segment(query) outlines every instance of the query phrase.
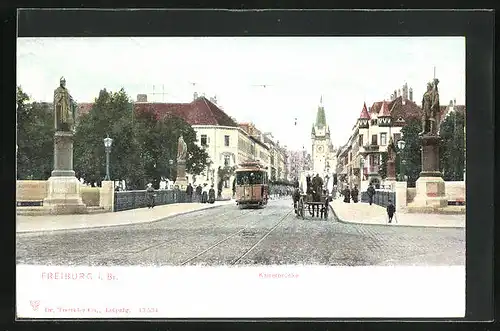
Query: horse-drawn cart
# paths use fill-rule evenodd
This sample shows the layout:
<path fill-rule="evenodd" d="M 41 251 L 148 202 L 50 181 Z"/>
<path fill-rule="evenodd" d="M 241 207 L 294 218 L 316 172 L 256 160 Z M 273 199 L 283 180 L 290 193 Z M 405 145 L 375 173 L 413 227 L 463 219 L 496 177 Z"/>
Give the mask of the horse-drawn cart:
<path fill-rule="evenodd" d="M 295 211 L 297 216 L 303 219 L 308 215 L 312 217 L 328 219 L 329 205 L 330 200 L 328 195 L 324 194 L 316 194 L 312 193 L 306 194 L 301 193 L 299 199 L 294 203 Z"/>

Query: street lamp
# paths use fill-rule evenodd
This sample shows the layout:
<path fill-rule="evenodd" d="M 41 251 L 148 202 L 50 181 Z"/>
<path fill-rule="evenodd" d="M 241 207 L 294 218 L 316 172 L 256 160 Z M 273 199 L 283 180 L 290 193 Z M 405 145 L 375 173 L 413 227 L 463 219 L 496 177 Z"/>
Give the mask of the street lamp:
<path fill-rule="evenodd" d="M 397 142 L 397 146 L 399 150 L 398 154 L 400 155 L 399 161 L 400 163 L 400 181 L 404 181 L 404 176 L 403 165 L 407 162 L 403 161 L 402 163 L 402 151 L 404 150 L 406 143 L 404 140 L 400 140 Z"/>
<path fill-rule="evenodd" d="M 110 160 L 110 155 L 113 139 L 109 138 L 108 134 L 107 137 L 103 139 L 105 148 L 106 156 L 106 175 L 105 180 L 108 181 L 110 180 L 109 166 Z"/>

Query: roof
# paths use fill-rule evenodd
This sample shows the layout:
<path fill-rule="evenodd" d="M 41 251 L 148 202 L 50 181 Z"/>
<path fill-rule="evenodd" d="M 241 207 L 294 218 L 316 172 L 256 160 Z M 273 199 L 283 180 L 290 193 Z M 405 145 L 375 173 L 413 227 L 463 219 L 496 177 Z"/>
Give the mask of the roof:
<path fill-rule="evenodd" d="M 325 111 L 323 106 L 319 106 L 317 112 L 316 121 L 316 125 L 319 129 L 320 128 L 326 127 L 326 118 Z"/>
<path fill-rule="evenodd" d="M 238 127 L 238 124 L 228 115 L 213 103 L 204 97 L 201 97 L 190 103 L 154 103 L 142 102 L 133 104 L 136 112 L 147 111 L 152 111 L 160 118 L 162 118 L 168 114 L 177 116 L 181 118 L 191 125 L 218 125 L 223 126 Z M 94 103 L 78 103 L 78 114 L 85 114 L 90 112 Z"/>
<path fill-rule="evenodd" d="M 232 118 L 210 101 L 204 97 L 200 97 L 190 103 L 135 103 L 135 111 L 152 111 L 160 117 L 163 117 L 168 114 L 174 115 L 181 118 L 191 125 L 215 125 L 235 127 L 240 127 Z"/>
<path fill-rule="evenodd" d="M 77 113 L 79 115 L 88 114 L 92 108 L 94 104 L 95 103 L 78 103 L 77 106 L 78 106 Z"/>
<path fill-rule="evenodd" d="M 379 117 L 390 117 L 391 115 L 391 111 L 389 107 L 388 106 L 387 102 L 384 100 L 382 103 L 381 108 L 378 114 Z"/>
<path fill-rule="evenodd" d="M 391 113 L 391 117 L 396 120 L 400 118 L 404 119 L 407 122 L 412 119 L 420 119 L 422 116 L 422 109 L 414 102 L 410 100 L 406 99 L 404 104 L 401 96 L 394 100 L 388 105 Z"/>
<path fill-rule="evenodd" d="M 367 109 L 366 102 L 365 102 L 363 106 L 363 108 L 360 115 L 359 119 L 370 119 L 370 116 Z"/>

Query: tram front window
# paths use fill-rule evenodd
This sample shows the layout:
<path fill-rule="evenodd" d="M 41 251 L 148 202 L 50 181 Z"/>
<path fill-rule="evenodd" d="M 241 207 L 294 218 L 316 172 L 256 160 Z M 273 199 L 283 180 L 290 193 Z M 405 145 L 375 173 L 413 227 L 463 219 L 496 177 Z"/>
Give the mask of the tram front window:
<path fill-rule="evenodd" d="M 241 172 L 237 173 L 236 179 L 237 181 L 237 185 L 245 185 L 262 184 L 263 178 L 262 172 L 254 171 L 249 171 L 247 172 Z"/>

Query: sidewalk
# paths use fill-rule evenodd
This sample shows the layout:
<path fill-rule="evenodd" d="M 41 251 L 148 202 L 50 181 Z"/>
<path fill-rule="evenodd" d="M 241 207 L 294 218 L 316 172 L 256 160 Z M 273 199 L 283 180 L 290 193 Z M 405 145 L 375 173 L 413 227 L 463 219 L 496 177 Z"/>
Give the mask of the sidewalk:
<path fill-rule="evenodd" d="M 374 204 L 370 206 L 368 203 L 344 203 L 341 198 L 333 200 L 330 204 L 339 221 L 348 223 L 367 224 L 394 226 L 406 226 L 429 227 L 442 227 L 465 228 L 465 215 L 422 214 L 414 213 L 408 213 L 396 212 L 395 217 L 396 223 L 388 224 L 388 217 L 385 208 Z"/>
<path fill-rule="evenodd" d="M 217 201 L 213 204 L 189 203 L 183 203 L 163 205 L 157 206 L 152 209 L 144 208 L 115 212 L 89 214 L 69 215 L 56 215 L 28 216 L 18 215 L 16 219 L 16 233 L 51 231 L 90 228 L 95 228 L 126 225 L 153 222 L 165 218 L 197 211 L 201 210 L 214 208 L 230 204 L 235 204 L 233 199 L 228 201 Z"/>

